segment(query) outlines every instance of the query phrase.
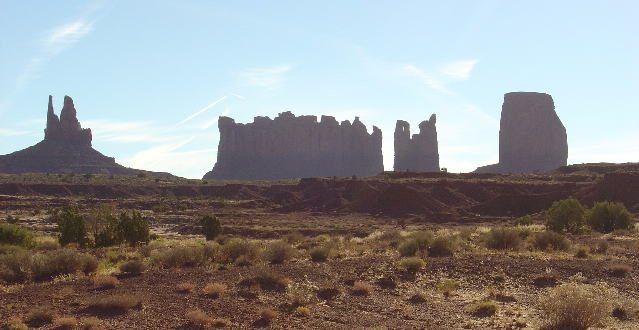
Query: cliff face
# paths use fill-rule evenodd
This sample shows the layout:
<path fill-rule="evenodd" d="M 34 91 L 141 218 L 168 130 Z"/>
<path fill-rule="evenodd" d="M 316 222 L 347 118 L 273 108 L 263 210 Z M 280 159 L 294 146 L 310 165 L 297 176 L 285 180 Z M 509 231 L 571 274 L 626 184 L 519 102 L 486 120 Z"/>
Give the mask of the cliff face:
<path fill-rule="evenodd" d="M 63 108 L 59 118 L 54 112 L 52 96 L 49 96 L 49 100 L 44 140 L 28 148 L 6 155 L 0 155 L 0 173 L 81 173 L 104 174 L 134 174 L 145 173 L 150 175 L 171 176 L 167 173 L 156 173 L 128 168 L 116 163 L 114 158 L 105 156 L 91 147 L 92 138 L 91 129 L 83 129 L 77 118 L 77 113 L 72 98 L 65 95 Z"/>
<path fill-rule="evenodd" d="M 204 175 L 205 179 L 270 180 L 307 177 L 350 176 L 368 176 L 375 175 L 383 171 L 382 148 L 382 132 L 374 126 L 372 134 L 368 134 L 366 126 L 356 117 L 352 124 L 348 121 L 339 122 L 332 116 L 322 116 L 319 123 L 316 116 L 301 116 L 297 117 L 290 112 L 283 112 L 272 120 L 267 117 L 255 117 L 254 122 L 247 124 L 237 124 L 233 119 L 221 116 L 218 122 L 220 138 L 216 163 L 212 171 Z"/>
<path fill-rule="evenodd" d="M 551 96 L 543 93 L 523 92 L 515 92 L 505 94 L 501 113 L 499 149 L 499 163 L 478 168 L 475 172 L 484 173 L 488 172 L 499 173 L 527 173 L 554 170 L 567 164 L 568 150 L 566 130 L 555 111 L 554 103 Z"/>
<path fill-rule="evenodd" d="M 420 134 L 413 134 L 411 139 L 410 125 L 407 121 L 397 120 L 394 136 L 394 148 L 395 152 L 394 165 L 394 171 L 408 170 L 415 171 L 439 171 L 439 163 L 438 144 L 436 126 L 436 116 L 434 113 L 429 120 L 423 121 L 419 124 Z"/>

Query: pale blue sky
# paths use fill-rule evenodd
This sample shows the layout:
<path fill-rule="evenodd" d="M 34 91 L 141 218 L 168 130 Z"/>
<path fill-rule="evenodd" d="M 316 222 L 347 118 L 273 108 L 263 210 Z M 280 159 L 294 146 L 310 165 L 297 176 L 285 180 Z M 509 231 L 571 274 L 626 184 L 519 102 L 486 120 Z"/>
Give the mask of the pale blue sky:
<path fill-rule="evenodd" d="M 384 133 L 384 163 L 389 170 L 393 163 L 393 129 L 397 119 L 409 120 L 415 132 L 419 122 L 437 113 L 441 166 L 453 171 L 467 171 L 498 160 L 499 117 L 504 93 L 512 91 L 550 92 L 569 135 L 569 163 L 639 161 L 639 41 L 639 1 L 189 1 L 120 1 L 1 1 L 0 12 L 0 155 L 33 145 L 42 139 L 48 94 L 53 94 L 56 111 L 60 111 L 64 94 L 73 96 L 82 126 L 92 128 L 95 148 L 125 165 L 199 179 L 215 163 L 218 135 L 215 118 L 224 113 L 244 123 L 259 115 L 274 116 L 289 109 L 296 114 L 331 114 L 342 120 L 358 116 L 370 128 L 376 124 Z"/>

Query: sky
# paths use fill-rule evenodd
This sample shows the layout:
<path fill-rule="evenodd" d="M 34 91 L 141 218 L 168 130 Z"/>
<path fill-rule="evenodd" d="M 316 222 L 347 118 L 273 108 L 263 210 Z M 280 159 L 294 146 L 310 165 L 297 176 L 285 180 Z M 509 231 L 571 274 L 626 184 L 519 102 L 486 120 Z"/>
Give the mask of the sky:
<path fill-rule="evenodd" d="M 141 169 L 170 172 L 187 178 L 201 178 L 215 163 L 218 140 L 217 117 L 223 114 L 245 124 L 257 116 L 274 116 L 286 110 L 299 115 L 334 115 L 339 120 L 353 120 L 357 115 L 372 133 L 373 124 L 382 130 L 385 169 L 393 169 L 393 129 L 398 118 L 410 122 L 413 133 L 417 133 L 419 122 L 437 113 L 440 165 L 452 172 L 466 172 L 498 161 L 499 120 L 504 93 L 516 91 L 546 92 L 553 96 L 557 112 L 568 132 L 569 163 L 639 161 L 639 43 L 639 1 L 502 1 L 498 0 L 418 1 L 189 1 L 147 0 L 18 1 L 0 0 L 0 154 L 7 154 L 40 142 L 44 134 L 48 96 L 53 94 L 56 113 L 60 112 L 64 95 L 73 97 L 82 126 L 93 129 L 93 147 L 124 165 Z"/>

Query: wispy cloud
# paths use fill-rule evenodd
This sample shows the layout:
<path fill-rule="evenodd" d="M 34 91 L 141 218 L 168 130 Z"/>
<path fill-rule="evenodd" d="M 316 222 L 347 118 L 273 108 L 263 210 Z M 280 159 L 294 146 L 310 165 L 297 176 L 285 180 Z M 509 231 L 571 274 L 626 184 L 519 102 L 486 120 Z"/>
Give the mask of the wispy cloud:
<path fill-rule="evenodd" d="M 240 73 L 240 78 L 245 85 L 260 87 L 267 89 L 274 89 L 280 86 L 285 79 L 284 75 L 292 69 L 292 65 L 283 64 L 274 66 L 262 68 L 255 68 L 244 71 Z"/>
<path fill-rule="evenodd" d="M 411 64 L 405 64 L 400 66 L 400 72 L 416 78 L 429 88 L 438 92 L 445 94 L 452 94 L 451 90 L 446 86 L 452 82 L 459 81 L 468 80 L 474 67 L 480 61 L 476 59 L 469 60 L 459 60 L 446 63 L 433 70 L 425 70 Z"/>
<path fill-rule="evenodd" d="M 441 68 L 441 73 L 447 76 L 457 80 L 466 80 L 470 78 L 470 74 L 475 65 L 480 61 L 476 59 L 471 59 L 473 60 L 468 60 L 456 61 L 449 63 L 445 65 Z"/>
<path fill-rule="evenodd" d="M 0 128 L 0 136 L 17 136 L 29 134 L 32 132 L 30 131 L 20 130 L 4 129 Z"/>
<path fill-rule="evenodd" d="M 93 31 L 94 22 L 86 20 L 85 18 L 80 18 L 53 28 L 46 32 L 39 42 L 40 46 L 40 53 L 30 59 L 26 67 L 16 80 L 16 89 L 19 90 L 25 87 L 28 83 L 37 78 L 41 67 L 49 61 L 54 56 L 71 47 L 91 32 Z"/>
<path fill-rule="evenodd" d="M 194 137 L 190 137 L 179 142 L 160 145 L 142 151 L 135 154 L 131 157 L 122 161 L 127 166 L 155 171 L 164 171 L 169 172 L 190 178 L 200 178 L 205 172 L 211 168 L 215 160 L 215 153 L 216 149 L 202 149 L 186 151 L 180 151 L 179 149 L 186 145 L 194 139 Z"/>

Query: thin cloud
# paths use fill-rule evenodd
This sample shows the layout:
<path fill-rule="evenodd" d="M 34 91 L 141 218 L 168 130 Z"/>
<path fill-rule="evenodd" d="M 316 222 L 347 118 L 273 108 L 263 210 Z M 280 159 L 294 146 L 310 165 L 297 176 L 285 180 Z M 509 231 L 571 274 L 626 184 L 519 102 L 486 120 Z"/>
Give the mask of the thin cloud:
<path fill-rule="evenodd" d="M 476 59 L 472 59 L 474 60 L 469 60 L 455 61 L 445 65 L 441 69 L 441 73 L 456 80 L 467 80 L 470 78 L 470 74 L 475 65 L 480 61 Z"/>
<path fill-rule="evenodd" d="M 260 68 L 256 68 L 244 71 L 240 73 L 240 77 L 245 85 L 260 87 L 267 89 L 274 89 L 280 86 L 285 79 L 284 75 L 292 69 L 292 65 L 277 65 L 275 66 Z"/>
<path fill-rule="evenodd" d="M 156 146 L 137 153 L 131 157 L 122 161 L 123 164 L 135 168 L 141 168 L 149 170 L 158 171 L 169 172 L 173 174 L 189 178 L 201 178 L 203 174 L 211 168 L 215 160 L 215 153 L 216 149 L 202 149 L 186 151 L 178 150 L 192 141 L 195 137 L 190 137 L 182 141 Z"/>
<path fill-rule="evenodd" d="M 77 43 L 85 36 L 92 32 L 94 23 L 81 18 L 74 21 L 60 25 L 46 32 L 43 38 L 41 38 L 40 45 L 41 50 L 39 54 L 30 59 L 22 74 L 20 74 L 16 80 L 16 89 L 20 90 L 33 80 L 38 78 L 39 72 L 42 66 L 48 62 L 51 58 Z"/>
<path fill-rule="evenodd" d="M 32 132 L 30 131 L 19 130 L 5 129 L 1 129 L 0 127 L 0 136 L 17 136 L 29 134 Z"/>
<path fill-rule="evenodd" d="M 450 82 L 468 80 L 474 67 L 479 62 L 476 58 L 471 60 L 462 60 L 449 62 L 432 71 L 423 70 L 416 66 L 411 64 L 405 64 L 400 67 L 400 72 L 416 78 L 429 88 L 443 94 L 453 94 L 447 86 Z"/>
<path fill-rule="evenodd" d="M 178 123 L 177 125 L 181 125 L 200 115 L 226 99 L 228 97 L 225 95 L 201 109 L 197 111 Z"/>

